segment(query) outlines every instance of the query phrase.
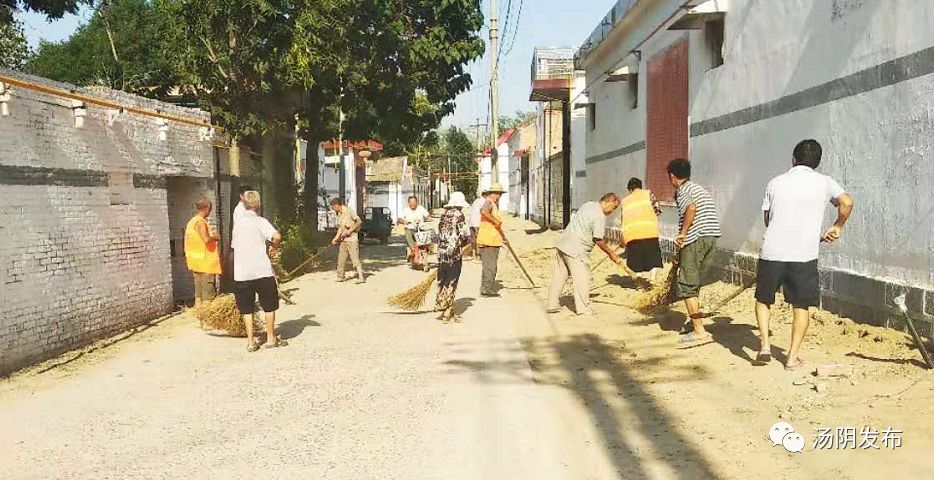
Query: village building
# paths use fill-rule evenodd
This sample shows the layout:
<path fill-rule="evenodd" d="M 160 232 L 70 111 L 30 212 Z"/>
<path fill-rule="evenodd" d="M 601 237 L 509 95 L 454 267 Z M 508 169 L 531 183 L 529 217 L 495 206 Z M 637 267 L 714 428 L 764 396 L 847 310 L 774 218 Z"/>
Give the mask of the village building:
<path fill-rule="evenodd" d="M 209 221 L 220 232 L 229 231 L 230 193 L 218 194 L 231 183 L 217 175 L 220 156 L 216 154 L 209 114 L 102 88 L 84 88 L 0 69 L 0 195 L 4 199 L 0 214 L 0 286 L 3 292 L 0 319 L 0 375 L 55 354 L 172 313 L 175 303 L 193 298 L 192 278 L 186 267 L 183 248 L 184 225 L 196 213 L 195 202 L 203 196 L 211 200 L 216 207 Z"/>
<path fill-rule="evenodd" d="M 509 203 L 504 209 L 523 219 L 529 219 L 531 195 L 529 172 L 529 162 L 536 144 L 536 138 L 535 117 L 530 117 L 515 127 L 515 131 L 507 142 L 509 157 L 508 169 L 509 173 L 508 193 Z"/>
<path fill-rule="evenodd" d="M 576 53 L 576 68 L 584 72 L 585 88 L 575 88 L 570 104 L 586 106 L 588 117 L 584 131 L 574 122 L 572 138 L 585 137 L 585 177 L 590 200 L 607 191 L 624 192 L 629 177 L 640 177 L 666 206 L 662 215 L 663 237 L 673 238 L 677 227 L 677 213 L 671 203 L 674 191 L 664 170 L 670 160 L 681 157 L 692 160 L 694 180 L 710 190 L 718 207 L 723 230 L 717 264 L 727 279 L 751 281 L 764 232 L 761 205 L 767 181 L 792 167 L 791 149 L 802 139 L 814 138 L 823 145 L 824 155 L 819 171 L 837 179 L 856 200 L 856 209 L 839 243 L 821 247 L 823 307 L 869 323 L 898 324 L 894 298 L 905 293 L 910 312 L 934 319 L 934 241 L 929 190 L 934 186 L 932 120 L 934 77 L 934 18 L 927 2 L 656 0 L 619 0 Z M 828 208 L 826 224 L 832 223 L 833 208 Z"/>

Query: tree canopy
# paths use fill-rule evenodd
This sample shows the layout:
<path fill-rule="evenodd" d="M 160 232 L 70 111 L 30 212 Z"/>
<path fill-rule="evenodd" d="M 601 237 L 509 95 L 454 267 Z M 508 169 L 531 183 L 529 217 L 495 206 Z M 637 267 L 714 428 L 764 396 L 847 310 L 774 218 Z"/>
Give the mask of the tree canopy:
<path fill-rule="evenodd" d="M 0 20 L 0 67 L 15 70 L 23 70 L 31 53 L 26 40 L 23 29 L 21 24 L 15 20 L 7 21 Z"/>
<path fill-rule="evenodd" d="M 30 11 L 45 14 L 50 19 L 57 19 L 62 17 L 66 14 L 71 14 L 76 13 L 82 5 L 91 3 L 94 0 L 0 0 L 0 23 L 7 22 L 11 22 L 15 13 L 23 11 Z"/>
<path fill-rule="evenodd" d="M 81 26 L 68 40 L 61 42 L 41 42 L 35 56 L 28 62 L 27 69 L 30 73 L 79 85 L 100 85 L 148 96 L 159 96 L 175 85 L 176 79 L 164 54 L 162 37 L 166 19 L 146 0 L 113 0 L 102 4 L 94 12 L 88 23 Z"/>

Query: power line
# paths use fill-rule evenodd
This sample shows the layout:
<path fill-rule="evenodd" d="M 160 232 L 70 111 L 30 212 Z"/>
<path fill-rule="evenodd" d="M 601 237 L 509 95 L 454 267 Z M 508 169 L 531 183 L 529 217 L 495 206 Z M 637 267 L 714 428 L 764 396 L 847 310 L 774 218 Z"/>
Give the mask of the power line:
<path fill-rule="evenodd" d="M 508 58 L 515 44 L 515 42 L 518 36 L 519 30 L 521 26 L 521 18 L 524 4 L 524 0 L 520 0 L 519 8 L 516 19 L 516 24 L 512 38 L 509 45 L 506 50 L 504 55 Z"/>
<path fill-rule="evenodd" d="M 513 1 L 512 0 L 508 0 L 506 9 L 506 13 L 505 17 L 504 24 L 502 31 L 504 33 L 503 38 L 504 39 L 509 30 L 509 22 L 511 14 Z M 500 61 L 502 57 L 502 50 L 498 50 L 494 69 L 495 68 L 499 69 L 498 68 Z"/>

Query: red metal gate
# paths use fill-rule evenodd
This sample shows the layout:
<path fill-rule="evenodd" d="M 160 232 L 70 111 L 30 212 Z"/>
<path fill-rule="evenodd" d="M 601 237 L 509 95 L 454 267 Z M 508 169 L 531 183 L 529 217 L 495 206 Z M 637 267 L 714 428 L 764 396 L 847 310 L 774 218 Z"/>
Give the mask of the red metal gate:
<path fill-rule="evenodd" d="M 660 200 L 669 201 L 673 199 L 674 189 L 670 184 L 666 170 L 668 162 L 676 158 L 688 158 L 688 41 L 685 37 L 651 59 L 648 63 L 647 136 L 646 145 L 647 151 L 646 184 Z"/>

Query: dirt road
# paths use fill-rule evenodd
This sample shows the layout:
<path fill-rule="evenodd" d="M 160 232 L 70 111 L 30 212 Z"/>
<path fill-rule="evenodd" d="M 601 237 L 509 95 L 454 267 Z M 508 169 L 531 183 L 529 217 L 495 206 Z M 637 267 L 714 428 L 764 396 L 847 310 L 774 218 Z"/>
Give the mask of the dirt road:
<path fill-rule="evenodd" d="M 777 364 L 753 368 L 748 361 L 755 335 L 747 298 L 741 297 L 711 322 L 718 343 L 686 351 L 673 349 L 683 315 L 676 311 L 650 319 L 621 306 L 637 294 L 605 266 L 594 275 L 599 319 L 582 320 L 566 315 L 544 315 L 541 290 L 530 289 L 504 252 L 501 258 L 502 298 L 478 298 L 479 264 L 467 262 L 459 294 L 464 324 L 443 326 L 432 314 L 399 314 L 385 305 L 384 299 L 418 281 L 424 274 L 399 266 L 400 246 L 364 248 L 370 279 L 366 285 L 335 284 L 327 271 L 310 274 L 289 285 L 298 304 L 281 309 L 281 332 L 292 344 L 284 349 L 247 354 L 244 340 L 206 335 L 188 315 L 174 317 L 118 343 L 42 373 L 28 372 L 0 383 L 0 479 L 212 478 L 424 479 L 803 478 L 924 478 L 934 466 L 929 452 L 934 445 L 934 385 L 897 333 L 862 328 L 823 315 L 805 352 L 812 364 L 832 360 L 853 365 L 854 375 L 843 379 L 817 379 L 805 373 L 787 374 Z M 813 450 L 815 427 L 902 428 L 903 445 L 899 449 Z M 509 222 L 510 237 L 541 286 L 547 282 L 553 232 L 525 235 L 528 224 Z M 769 427 L 781 417 L 807 437 L 805 452 L 792 454 L 766 440 Z M 786 344 L 787 328 L 778 321 L 775 345 Z M 827 332 L 837 331 L 850 342 L 832 342 Z M 721 294 L 725 286 L 712 286 L 707 294 Z"/>

